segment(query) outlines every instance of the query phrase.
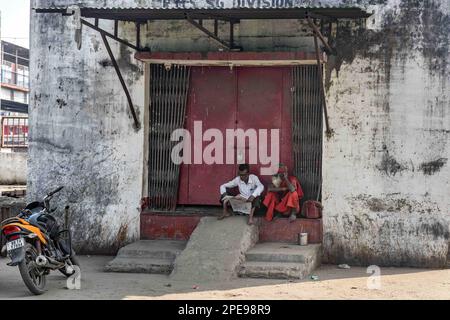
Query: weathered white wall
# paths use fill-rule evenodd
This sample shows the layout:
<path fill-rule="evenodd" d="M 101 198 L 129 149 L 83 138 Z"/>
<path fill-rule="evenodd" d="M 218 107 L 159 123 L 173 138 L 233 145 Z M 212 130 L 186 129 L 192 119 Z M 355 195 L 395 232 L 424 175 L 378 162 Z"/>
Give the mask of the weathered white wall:
<path fill-rule="evenodd" d="M 449 61 L 450 1 L 429 1 L 427 6 L 409 1 L 388 1 L 385 6 L 374 7 L 376 14 L 368 20 L 368 31 L 353 31 L 341 26 L 337 42 L 339 57 L 331 59 L 327 67 L 328 100 L 331 123 L 335 132 L 334 137 L 325 140 L 323 192 L 326 211 L 324 217 L 324 237 L 325 261 L 367 264 L 441 267 L 445 265 L 450 235 L 450 162 L 450 72 Z"/>
<path fill-rule="evenodd" d="M 27 170 L 27 152 L 6 152 L 0 149 L 0 185 L 21 185 L 26 184 L 27 178 L 26 174 Z"/>
<path fill-rule="evenodd" d="M 325 139 L 323 192 L 324 212 L 324 260 L 331 263 L 427 266 L 443 266 L 448 250 L 450 218 L 448 144 L 450 129 L 449 86 L 449 0 L 421 2 L 408 0 L 348 1 L 326 1 L 331 4 L 356 3 L 376 12 L 367 22 L 368 30 L 341 22 L 332 41 L 338 49 L 338 57 L 331 57 L 326 68 L 326 85 L 330 119 L 334 134 L 330 139 Z M 61 183 L 68 187 L 61 197 L 74 205 L 75 230 L 84 230 L 76 235 L 77 244 L 86 251 L 107 251 L 138 237 L 138 208 L 142 190 L 144 130 L 134 132 L 124 95 L 98 35 L 85 28 L 82 51 L 78 52 L 73 41 L 73 31 L 65 26 L 66 18 L 56 15 L 32 15 L 32 84 L 30 124 L 31 128 L 29 187 L 31 195 L 38 195 Z M 247 50 L 311 50 L 311 38 L 307 39 L 301 23 L 294 21 L 261 23 L 242 21 L 236 30 L 236 41 Z M 217 50 L 217 45 L 184 22 L 148 23 L 143 42 L 155 50 L 180 51 L 196 51 Z M 144 115 L 145 93 L 143 67 L 125 47 L 113 45 L 142 120 Z M 152 1 L 120 0 L 108 1 L 108 5 L 146 5 Z M 124 36 L 134 40 L 133 24 L 120 25 Z M 49 1 L 39 0 L 40 4 L 65 4 L 73 1 L 55 0 Z M 198 6 L 206 5 L 208 1 L 190 1 Z M 231 7 L 232 1 L 224 1 L 225 7 Z M 94 1 L 97 6 L 105 5 L 102 1 Z M 81 3 L 94 4 L 90 0 Z"/>
<path fill-rule="evenodd" d="M 135 131 L 125 96 L 112 66 L 110 60 L 98 34 L 84 28 L 82 50 L 78 51 L 74 40 L 74 29 L 67 23 L 68 19 L 60 15 L 46 14 L 32 14 L 31 31 L 31 72 L 30 135 L 28 182 L 28 195 L 30 199 L 43 196 L 47 192 L 60 185 L 66 186 L 59 198 L 61 210 L 67 204 L 71 206 L 71 218 L 77 249 L 86 252 L 112 252 L 125 243 L 139 238 L 139 213 L 142 190 L 143 152 L 143 130 Z M 134 104 L 142 123 L 144 109 L 144 66 L 135 60 L 132 52 L 112 41 L 111 44 L 132 94 Z"/>

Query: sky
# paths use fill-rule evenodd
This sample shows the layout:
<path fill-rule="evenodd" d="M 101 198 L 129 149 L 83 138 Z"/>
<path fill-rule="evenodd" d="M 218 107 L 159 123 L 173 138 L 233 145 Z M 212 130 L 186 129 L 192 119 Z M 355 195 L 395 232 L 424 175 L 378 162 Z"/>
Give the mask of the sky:
<path fill-rule="evenodd" d="M 29 26 L 30 0 L 0 0 L 1 22 L 1 39 L 24 47 L 29 48 Z"/>

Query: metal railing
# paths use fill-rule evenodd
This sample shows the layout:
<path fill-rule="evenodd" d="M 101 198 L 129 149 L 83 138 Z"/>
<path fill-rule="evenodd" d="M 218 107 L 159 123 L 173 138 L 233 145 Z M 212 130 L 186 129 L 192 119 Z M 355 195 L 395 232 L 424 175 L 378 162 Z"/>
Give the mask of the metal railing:
<path fill-rule="evenodd" d="M 28 122 L 28 117 L 3 117 L 1 121 L 1 148 L 24 148 L 28 147 L 28 129 L 29 131 Z"/>
<path fill-rule="evenodd" d="M 17 72 L 15 72 L 8 70 L 1 70 L 1 82 L 5 84 L 8 84 L 17 86 L 22 88 L 29 89 L 29 75 L 22 74 Z"/>

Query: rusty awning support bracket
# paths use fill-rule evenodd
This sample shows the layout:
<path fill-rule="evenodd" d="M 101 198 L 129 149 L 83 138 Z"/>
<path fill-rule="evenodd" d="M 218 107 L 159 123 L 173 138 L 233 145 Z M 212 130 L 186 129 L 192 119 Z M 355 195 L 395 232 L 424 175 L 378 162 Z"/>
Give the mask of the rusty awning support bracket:
<path fill-rule="evenodd" d="M 134 107 L 130 93 L 124 80 L 118 64 L 115 58 L 108 41 L 107 37 L 111 38 L 123 44 L 124 44 L 137 51 L 141 51 L 139 49 L 140 42 L 139 39 L 139 35 L 137 35 L 137 44 L 136 46 L 122 39 L 118 38 L 117 33 L 117 23 L 115 23 L 114 28 L 114 35 L 98 27 L 97 18 L 95 25 L 92 24 L 81 18 L 81 23 L 87 26 L 100 33 L 106 49 L 113 65 L 128 101 L 129 108 L 134 121 L 134 126 L 135 130 L 140 130 L 141 126 Z M 139 33 L 139 26 L 137 30 Z"/>
<path fill-rule="evenodd" d="M 320 32 L 317 27 L 312 20 L 308 17 L 308 21 L 313 31 L 315 48 L 317 63 L 318 72 L 319 76 L 320 88 L 324 113 L 326 129 L 326 135 L 328 139 L 333 135 L 333 131 L 330 127 L 327 106 L 326 101 L 326 97 L 323 80 L 323 71 L 321 59 L 321 54 L 318 42 Z"/>
<path fill-rule="evenodd" d="M 138 48 L 139 43 L 136 44 L 138 45 L 134 45 L 131 43 L 118 37 L 118 24 L 115 20 L 114 29 L 114 34 L 112 34 L 100 28 L 98 25 L 97 18 L 95 24 L 91 24 L 91 23 L 83 19 L 81 19 L 81 23 L 102 34 L 131 48 L 137 51 L 141 51 L 139 47 Z M 137 43 L 139 38 L 137 33 Z"/>
<path fill-rule="evenodd" d="M 101 35 L 105 46 L 112 62 L 118 76 L 123 89 L 126 95 L 131 113 L 134 121 L 134 126 L 136 130 L 139 130 L 141 127 L 139 120 L 135 111 L 131 96 L 124 80 L 117 62 L 114 56 L 108 41 L 105 33 L 101 32 Z"/>
<path fill-rule="evenodd" d="M 199 23 L 195 21 L 188 16 L 187 15 L 186 20 L 195 27 L 197 28 L 204 33 L 209 37 L 214 40 L 218 43 L 223 47 L 227 49 L 230 49 L 230 45 L 228 43 L 221 39 L 213 33 L 211 32 L 202 25 Z"/>
<path fill-rule="evenodd" d="M 328 43 L 329 42 L 325 39 L 320 30 L 312 20 L 309 16 L 308 19 L 307 17 L 308 23 L 311 28 L 316 36 L 320 39 L 326 50 L 327 54 L 336 55 L 336 49 L 331 47 Z"/>
<path fill-rule="evenodd" d="M 214 32 L 209 31 L 208 29 L 203 26 L 202 19 L 199 23 L 193 19 L 187 14 L 185 14 L 185 19 L 192 25 L 204 33 L 209 37 L 217 42 L 219 45 L 228 50 L 236 50 L 240 51 L 243 49 L 234 45 L 234 25 L 240 21 L 231 19 L 225 21 L 229 22 L 230 26 L 229 39 L 229 43 L 219 38 L 218 33 L 218 19 L 214 19 Z"/>
<path fill-rule="evenodd" d="M 99 27 L 99 17 L 94 17 L 94 24 L 91 23 L 81 18 L 82 16 L 80 6 L 74 5 L 66 9 L 35 9 L 37 13 L 59 13 L 65 16 L 73 16 L 76 24 L 76 35 L 75 39 L 77 43 L 78 49 L 81 49 L 81 27 L 84 25 L 100 33 L 106 48 L 121 84 L 127 99 L 130 111 L 134 121 L 134 127 L 136 131 L 140 130 L 141 126 L 133 104 L 132 99 L 117 62 L 113 54 L 107 38 L 108 37 L 137 51 L 146 51 L 141 48 L 140 29 L 140 21 L 136 21 L 136 45 L 133 44 L 123 39 L 119 38 L 118 33 L 118 20 L 114 20 L 114 33 L 111 33 Z"/>

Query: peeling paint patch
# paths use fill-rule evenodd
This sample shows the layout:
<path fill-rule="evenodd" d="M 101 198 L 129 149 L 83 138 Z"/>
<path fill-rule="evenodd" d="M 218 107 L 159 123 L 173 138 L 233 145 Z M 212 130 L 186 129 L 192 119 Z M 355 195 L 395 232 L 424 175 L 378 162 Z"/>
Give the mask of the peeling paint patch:
<path fill-rule="evenodd" d="M 345 21 L 338 23 L 336 37 L 330 36 L 329 42 L 337 49 L 337 55 L 329 58 L 327 65 L 325 79 L 326 90 L 328 91 L 331 85 L 331 74 L 334 70 L 338 76 L 342 65 L 346 63 L 351 64 L 357 56 L 378 60 L 383 63 L 386 87 L 389 88 L 392 64 L 396 59 L 403 62 L 414 52 L 420 52 L 426 61 L 430 75 L 438 74 L 446 80 L 448 67 L 448 54 L 450 47 L 448 32 L 450 25 L 450 16 L 440 11 L 441 1 L 433 0 L 428 1 L 406 0 L 400 0 L 398 5 L 387 10 L 384 16 L 381 30 L 377 31 L 367 29 L 363 23 L 356 24 Z M 373 3 L 382 4 L 383 1 L 374 1 Z"/>
<path fill-rule="evenodd" d="M 136 64 L 131 61 L 131 56 L 133 56 L 133 54 L 131 50 L 126 46 L 122 44 L 120 44 L 120 56 L 117 60 L 117 62 L 120 68 L 124 69 L 126 68 L 130 70 L 135 76 L 135 81 L 138 81 L 141 76 L 143 75 L 141 70 Z"/>
<path fill-rule="evenodd" d="M 448 229 L 443 224 L 436 222 L 432 223 L 425 223 L 421 224 L 419 230 L 420 232 L 425 234 L 429 234 L 433 236 L 434 240 L 441 238 L 445 238 L 443 239 L 448 240 L 450 239 L 450 233 Z"/>
<path fill-rule="evenodd" d="M 442 167 L 447 163 L 448 159 L 449 158 L 441 158 L 436 160 L 420 164 L 419 170 L 423 172 L 426 175 L 432 175 L 441 170 Z"/>
<path fill-rule="evenodd" d="M 45 138 L 40 138 L 38 139 L 34 139 L 29 142 L 31 142 L 39 148 L 52 151 L 52 152 L 59 153 L 70 154 L 74 151 L 71 145 L 67 144 L 63 146 L 55 143 Z"/>
<path fill-rule="evenodd" d="M 439 211 L 439 207 L 436 203 L 427 201 L 419 201 L 403 197 L 399 194 L 389 194 L 379 197 L 375 197 L 365 194 L 362 194 L 348 199 L 352 207 L 361 209 L 365 208 L 370 211 L 366 213 L 410 213 L 431 214 Z"/>
<path fill-rule="evenodd" d="M 395 215 L 387 213 L 375 212 L 357 217 L 353 212 L 329 218 L 334 227 L 324 233 L 324 246 L 330 249 L 324 251 L 323 261 L 327 263 L 345 263 L 364 266 L 373 264 L 381 266 L 399 266 L 441 268 L 446 265 L 449 237 L 450 233 L 446 219 L 436 219 L 430 216 L 416 213 L 404 215 Z M 361 223 L 364 227 L 361 234 Z M 358 240 L 354 241 L 356 234 Z M 396 243 L 401 246 L 392 245 Z"/>
<path fill-rule="evenodd" d="M 386 151 L 379 166 L 377 166 L 378 169 L 383 172 L 387 175 L 390 176 L 394 176 L 398 173 L 403 171 L 406 170 L 406 167 L 402 165 L 392 156 Z"/>
<path fill-rule="evenodd" d="M 98 42 L 95 38 L 91 38 L 91 42 L 95 52 L 98 52 L 100 44 L 99 41 Z"/>
<path fill-rule="evenodd" d="M 366 203 L 370 210 L 376 212 L 386 211 L 390 212 L 401 211 L 405 206 L 410 213 L 412 208 L 411 204 L 405 199 L 397 199 L 393 201 L 388 201 L 378 198 L 371 198 L 367 199 Z"/>
<path fill-rule="evenodd" d="M 39 94 L 35 93 L 34 96 L 35 102 L 40 102 L 41 100 L 42 94 Z"/>
<path fill-rule="evenodd" d="M 63 107 L 67 106 L 67 102 L 64 99 L 58 98 L 56 101 L 58 105 L 58 106 L 61 110 Z"/>
<path fill-rule="evenodd" d="M 118 232 L 117 239 L 117 250 L 118 250 L 122 247 L 125 242 L 127 238 L 128 229 L 128 225 L 126 224 L 122 224 Z"/>
<path fill-rule="evenodd" d="M 103 59 L 99 61 L 99 65 L 101 65 L 103 67 L 112 67 L 113 65 L 112 61 L 111 61 L 108 59 Z"/>

